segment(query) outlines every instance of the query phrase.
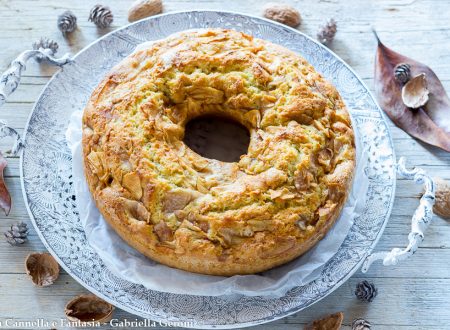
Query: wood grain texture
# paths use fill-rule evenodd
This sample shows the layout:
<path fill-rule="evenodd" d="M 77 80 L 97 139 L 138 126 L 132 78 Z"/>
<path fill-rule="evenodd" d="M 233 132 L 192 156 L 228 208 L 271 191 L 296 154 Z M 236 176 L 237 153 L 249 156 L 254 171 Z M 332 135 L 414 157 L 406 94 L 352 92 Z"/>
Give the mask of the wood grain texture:
<path fill-rule="evenodd" d="M 345 316 L 343 329 L 350 329 L 352 319 L 362 317 L 370 321 L 375 329 L 386 330 L 396 329 L 435 330 L 450 329 L 450 223 L 436 216 L 421 247 L 411 260 L 395 267 L 384 267 L 376 263 L 367 274 L 357 273 L 347 282 L 329 296 L 306 310 L 270 324 L 254 327 L 260 329 L 290 330 L 299 329 L 313 319 L 337 311 L 343 311 Z M 386 45 L 397 51 L 429 65 L 443 81 L 444 87 L 450 91 L 450 22 L 448 18 L 450 2 L 445 0 L 380 0 L 376 1 L 342 0 L 284 0 L 301 11 L 303 22 L 299 30 L 314 37 L 318 26 L 332 16 L 338 21 L 338 34 L 330 48 L 351 65 L 369 87 L 373 87 L 373 60 L 376 45 L 369 28 L 375 26 Z M 32 42 L 42 36 L 54 38 L 61 46 L 57 54 L 75 53 L 105 33 L 126 24 L 127 9 L 131 1 L 104 1 L 114 12 L 114 24 L 109 30 L 101 31 L 87 21 L 89 10 L 97 1 L 79 0 L 75 1 L 61 0 L 32 1 L 28 0 L 0 0 L 0 70 L 3 71 L 20 52 L 30 47 Z M 29 237 L 29 242 L 20 247 L 11 247 L 4 240 L 0 240 L 0 321 L 12 320 L 29 321 L 41 318 L 57 321 L 64 316 L 64 306 L 69 299 L 87 291 L 64 272 L 53 286 L 46 288 L 35 288 L 24 272 L 23 261 L 29 252 L 46 250 L 32 228 Z M 42 89 L 56 69 L 30 61 L 21 85 L 1 110 L 0 117 L 22 132 L 33 104 Z M 392 216 L 376 250 L 404 247 L 410 227 L 411 216 L 418 203 L 421 188 L 409 180 L 399 179 Z M 421 166 L 433 175 L 450 179 L 450 154 L 424 144 L 411 138 L 404 132 L 390 124 L 397 157 L 406 156 L 409 165 Z M 233 10 L 258 15 L 265 2 L 254 0 L 199 0 L 164 0 L 164 11 L 199 9 Z M 13 201 L 10 217 L 0 216 L 0 231 L 4 232 L 12 222 L 23 220 L 31 226 L 22 197 L 19 178 L 19 158 L 8 158 L 9 165 L 4 173 Z M 78 16 L 78 30 L 65 39 L 56 28 L 56 16 L 68 8 Z M 370 305 L 354 299 L 354 286 L 363 278 L 374 282 L 379 290 L 378 296 Z M 136 316 L 116 309 L 115 318 L 135 320 Z M 12 147 L 9 140 L 1 140 L 0 150 L 4 151 Z"/>

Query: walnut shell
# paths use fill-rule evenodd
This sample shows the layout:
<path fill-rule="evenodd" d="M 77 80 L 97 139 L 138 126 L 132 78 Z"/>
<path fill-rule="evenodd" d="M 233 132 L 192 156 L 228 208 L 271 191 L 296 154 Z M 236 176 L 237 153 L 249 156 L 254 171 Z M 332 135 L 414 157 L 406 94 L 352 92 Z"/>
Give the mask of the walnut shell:
<path fill-rule="evenodd" d="M 435 198 L 436 196 L 435 204 L 433 208 L 433 212 L 441 217 L 446 219 L 450 219 L 450 183 L 441 178 L 435 177 L 437 178 L 433 178 L 435 182 L 436 187 Z"/>
<path fill-rule="evenodd" d="M 132 22 L 148 17 L 158 14 L 162 12 L 162 0 L 136 0 L 131 6 L 128 12 L 128 22 Z"/>
<path fill-rule="evenodd" d="M 115 307 L 102 299 L 92 294 L 86 294 L 84 295 L 80 295 L 74 298 L 68 302 L 65 308 L 65 313 L 68 320 L 74 322 L 97 322 L 101 324 L 107 323 L 112 319 L 114 308 Z"/>
<path fill-rule="evenodd" d="M 418 75 L 411 79 L 403 86 L 402 91 L 402 98 L 403 102 L 406 106 L 410 108 L 415 109 L 419 108 L 423 106 L 428 102 L 429 96 L 429 91 L 427 87 L 426 75 L 423 73 Z"/>
<path fill-rule="evenodd" d="M 284 4 L 272 3 L 268 3 L 263 10 L 263 16 L 266 18 L 282 23 L 291 27 L 297 27 L 301 22 L 301 16 L 299 12 L 294 8 L 288 5 Z"/>
<path fill-rule="evenodd" d="M 338 312 L 317 320 L 315 320 L 307 325 L 304 329 L 305 330 L 320 330 L 324 329 L 329 330 L 339 330 L 341 327 L 343 321 L 344 315 L 342 312 Z"/>
<path fill-rule="evenodd" d="M 41 287 L 49 286 L 55 282 L 59 275 L 59 265 L 53 257 L 48 253 L 32 253 L 27 256 L 25 263 L 26 272 L 31 278 L 34 284 Z"/>

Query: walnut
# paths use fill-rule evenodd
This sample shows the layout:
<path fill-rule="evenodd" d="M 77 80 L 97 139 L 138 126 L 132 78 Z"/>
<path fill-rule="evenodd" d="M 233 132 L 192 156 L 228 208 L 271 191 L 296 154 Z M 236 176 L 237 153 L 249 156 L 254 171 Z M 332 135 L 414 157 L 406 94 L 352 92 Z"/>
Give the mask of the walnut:
<path fill-rule="evenodd" d="M 128 22 L 132 22 L 148 17 L 158 14 L 162 12 L 162 0 L 136 0 L 131 6 L 128 12 Z"/>
<path fill-rule="evenodd" d="M 48 253 L 33 253 L 28 255 L 25 261 L 26 272 L 31 278 L 34 284 L 40 287 L 44 287 L 53 284 L 59 275 L 59 266 L 55 259 Z"/>
<path fill-rule="evenodd" d="M 434 213 L 446 219 L 450 219 L 450 183 L 446 181 L 441 178 L 433 178 L 435 182 L 436 186 L 436 190 L 435 195 L 436 199 L 435 204 L 433 208 Z"/>
<path fill-rule="evenodd" d="M 294 27 L 298 26 L 301 22 L 301 16 L 299 12 L 294 8 L 288 5 L 284 4 L 272 3 L 268 3 L 263 10 L 263 16 L 267 18 L 284 24 L 289 26 Z"/>
<path fill-rule="evenodd" d="M 81 295 L 76 297 L 67 303 L 65 310 L 66 317 L 73 322 L 97 322 L 101 324 L 109 322 L 112 318 L 114 306 L 92 294 L 87 294 L 85 295 Z"/>

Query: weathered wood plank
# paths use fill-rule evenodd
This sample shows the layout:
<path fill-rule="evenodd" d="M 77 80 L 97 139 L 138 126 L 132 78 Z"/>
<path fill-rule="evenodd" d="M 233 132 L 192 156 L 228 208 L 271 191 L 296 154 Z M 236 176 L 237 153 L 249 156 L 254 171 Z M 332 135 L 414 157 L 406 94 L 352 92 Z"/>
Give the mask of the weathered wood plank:
<path fill-rule="evenodd" d="M 422 1 L 416 1 L 407 6 L 401 5 L 392 6 L 387 3 L 370 4 L 355 17 L 354 13 L 356 4 L 352 1 L 337 3 L 322 1 L 318 2 L 311 6 L 292 1 L 302 13 L 304 21 L 299 30 L 314 36 L 318 25 L 332 13 L 338 21 L 340 26 L 336 41 L 332 46 L 333 50 L 351 64 L 362 77 L 372 77 L 372 67 L 366 64 L 368 60 L 372 60 L 375 43 L 369 32 L 371 23 L 377 27 L 381 35 L 389 44 L 405 54 L 413 54 L 417 59 L 431 64 L 443 79 L 449 79 L 448 66 L 448 61 L 445 61 L 447 32 L 449 25 L 447 20 L 437 18 L 448 10 L 445 3 Z M 10 30 L 3 38 L 9 38 L 15 41 L 14 48 L 10 46 L 4 50 L 5 56 L 0 52 L 1 58 L 0 66 L 6 66 L 15 55 L 10 53 L 12 49 L 25 49 L 33 39 L 45 34 L 58 40 L 61 45 L 60 54 L 69 50 L 75 51 L 79 49 L 79 44 L 85 45 L 94 40 L 100 35 L 92 25 L 81 18 L 88 16 L 88 9 L 91 3 L 82 1 L 68 5 L 58 1 L 46 2 L 34 12 L 30 12 L 26 1 L 13 1 L 10 11 L 2 11 L 1 16 L 5 22 L 2 28 Z M 75 37 L 64 39 L 55 27 L 56 15 L 68 7 L 78 14 L 80 28 Z M 165 12 L 182 8 L 197 9 L 223 9 L 223 3 L 217 0 L 188 3 L 184 1 L 165 1 Z M 231 1 L 231 7 L 242 12 L 258 15 L 263 4 L 255 0 L 243 2 Z M 114 29 L 126 23 L 126 9 L 128 4 L 124 2 L 117 2 L 111 6 L 115 14 Z M 15 23 L 16 11 L 27 13 L 33 20 L 23 22 L 23 26 L 19 27 L 15 24 L 7 24 L 8 22 Z M 431 33 L 434 41 L 432 52 L 423 52 L 423 48 L 427 43 Z M 417 16 L 410 13 L 420 13 L 422 22 L 429 17 L 427 24 L 421 24 L 420 29 L 416 28 Z M 29 68 L 29 72 L 39 71 L 37 65 Z"/>
<path fill-rule="evenodd" d="M 362 317 L 370 321 L 374 324 L 395 327 L 420 326 L 429 328 L 438 327 L 444 329 L 450 320 L 450 315 L 446 312 L 450 307 L 450 303 L 444 295 L 450 291 L 450 279 L 405 279 L 387 278 L 383 285 L 378 287 L 379 291 L 377 298 L 369 304 L 358 301 L 354 296 L 353 292 L 358 279 L 353 278 L 348 281 L 319 304 L 314 305 L 306 310 L 277 322 L 278 327 L 267 325 L 265 329 L 290 329 L 284 325 L 292 326 L 304 324 L 318 317 L 341 310 L 345 311 L 344 324 L 349 325 L 354 318 Z M 36 288 L 25 274 L 0 274 L 0 283 L 8 283 L 7 294 L 0 296 L 0 313 L 3 319 L 12 318 L 24 321 L 45 317 L 45 319 L 50 321 L 64 318 L 64 304 L 74 296 L 87 291 L 71 279 L 68 275 L 64 274 L 50 287 L 44 288 Z M 27 314 L 17 318 L 17 306 L 30 306 L 36 306 L 32 309 L 27 310 Z M 127 313 L 117 310 L 114 318 L 134 320 L 135 317 Z M 386 308 L 387 302 L 396 301 L 396 308 Z M 410 294 L 406 296 L 402 294 L 402 288 L 407 288 Z M 369 280 L 377 283 L 378 279 L 369 278 Z M 14 304 L 11 304 L 11 297 L 14 297 Z"/>
<path fill-rule="evenodd" d="M 302 324 L 327 313 L 343 309 L 346 314 L 344 329 L 348 329 L 353 318 L 364 317 L 371 321 L 375 329 L 429 329 L 433 330 L 449 328 L 449 267 L 445 260 L 449 259 L 449 223 L 443 219 L 435 218 L 418 253 L 409 261 L 392 268 L 385 268 L 376 263 L 367 275 L 358 273 L 348 282 L 331 295 L 311 308 L 285 319 L 256 328 L 261 329 L 300 329 Z M 303 21 L 300 30 L 314 37 L 318 25 L 332 15 L 339 23 L 339 32 L 331 48 L 354 68 L 373 91 L 373 62 L 375 42 L 370 30 L 371 25 L 375 26 L 386 44 L 398 51 L 430 65 L 442 80 L 445 87 L 450 90 L 450 58 L 448 44 L 450 34 L 449 1 L 429 0 L 415 1 L 387 0 L 364 2 L 353 0 L 342 2 L 331 0 L 309 2 L 285 0 L 301 10 Z M 103 34 L 87 21 L 89 9 L 97 2 L 92 0 L 69 1 L 65 0 L 30 1 L 24 0 L 0 0 L 0 69 L 4 70 L 15 57 L 41 36 L 51 37 L 60 43 L 59 55 L 68 52 L 75 53 Z M 0 241 L 0 319 L 12 316 L 18 320 L 30 320 L 35 318 L 57 319 L 63 317 L 64 303 L 73 296 L 86 291 L 64 272 L 55 285 L 46 289 L 39 289 L 32 286 L 23 273 L 23 259 L 31 251 L 45 249 L 32 228 L 29 243 L 15 249 Z M 34 102 L 51 75 L 55 72 L 55 68 L 30 62 L 21 86 L 2 109 L 2 118 L 21 132 Z M 377 250 L 401 246 L 406 242 L 411 215 L 417 204 L 421 189 L 408 180 L 398 180 L 397 193 L 392 215 L 385 232 L 378 245 Z M 406 156 L 409 165 L 421 166 L 434 175 L 450 179 L 450 158 L 449 154 L 416 141 L 390 123 L 390 127 L 397 156 Z M 3 233 L 12 221 L 28 218 L 18 180 L 18 158 L 8 158 L 9 165 L 5 173 L 14 202 L 10 217 L 0 216 L 0 229 Z M 370 305 L 359 303 L 353 298 L 353 287 L 360 278 L 368 278 L 376 283 L 380 291 L 379 297 Z M 189 9 L 225 9 L 223 0 L 198 1 L 178 0 L 164 0 L 165 11 Z M 66 9 L 71 9 L 79 17 L 79 30 L 73 35 L 65 39 L 55 27 L 56 16 Z M 258 15 L 263 3 L 256 0 L 241 1 L 233 0 L 227 2 L 227 9 Z M 107 4 L 112 8 L 115 18 L 112 30 L 126 24 L 126 10 L 130 3 L 123 1 L 111 1 Z M 134 315 L 118 310 L 115 317 L 134 320 Z M 0 141 L 0 151 L 10 149 L 9 141 Z"/>
<path fill-rule="evenodd" d="M 450 248 L 444 248 L 440 249 L 421 247 L 414 257 L 407 261 L 397 266 L 387 267 L 381 265 L 381 263 L 374 264 L 368 273 L 364 274 L 358 271 L 353 277 L 356 278 L 363 278 L 367 277 L 380 278 L 382 283 L 384 283 L 383 278 L 387 277 L 394 278 L 436 279 L 443 278 L 447 278 L 450 271 L 450 265 L 447 263 L 442 264 L 442 260 L 450 260 Z M 0 274 L 24 274 L 24 269 L 23 262 L 28 254 L 35 251 L 46 251 L 38 237 L 34 235 L 30 235 L 29 242 L 24 245 L 17 247 L 12 247 L 2 239 L 0 243 L 1 252 L 0 253 L 0 260 L 2 267 Z M 392 240 L 396 238 L 387 234 L 377 246 L 376 251 L 389 250 L 395 247 L 402 247 L 406 246 L 407 240 L 406 232 L 402 237 L 398 236 L 398 240 L 395 244 Z"/>

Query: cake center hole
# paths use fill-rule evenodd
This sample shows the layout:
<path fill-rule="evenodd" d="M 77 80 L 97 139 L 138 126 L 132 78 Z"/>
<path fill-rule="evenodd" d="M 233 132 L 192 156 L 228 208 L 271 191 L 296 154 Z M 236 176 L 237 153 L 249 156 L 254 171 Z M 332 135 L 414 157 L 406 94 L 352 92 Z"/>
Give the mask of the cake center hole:
<path fill-rule="evenodd" d="M 194 118 L 186 124 L 184 141 L 187 146 L 197 153 L 206 158 L 219 160 L 225 162 L 238 162 L 241 156 L 247 152 L 250 140 L 250 135 L 248 130 L 239 123 L 228 119 L 208 116 Z"/>

